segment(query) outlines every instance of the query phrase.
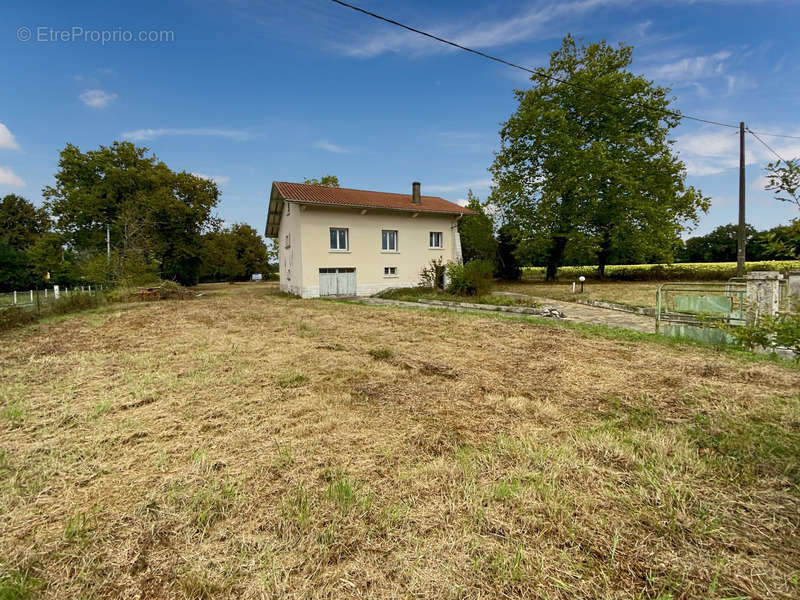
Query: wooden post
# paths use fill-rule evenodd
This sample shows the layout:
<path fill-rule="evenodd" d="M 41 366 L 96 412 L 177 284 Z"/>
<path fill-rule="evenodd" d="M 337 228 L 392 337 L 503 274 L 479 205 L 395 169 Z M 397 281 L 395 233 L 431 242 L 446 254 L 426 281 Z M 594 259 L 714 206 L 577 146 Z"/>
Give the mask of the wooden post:
<path fill-rule="evenodd" d="M 33 290 L 30 290 L 30 300 L 32 304 L 34 299 L 33 294 Z"/>
<path fill-rule="evenodd" d="M 740 155 L 739 178 L 739 209 L 738 222 L 737 245 L 737 277 L 743 277 L 745 273 L 745 263 L 746 227 L 745 204 L 745 126 L 744 122 L 740 122 Z"/>
<path fill-rule="evenodd" d="M 17 304 L 17 293 L 15 290 L 13 293 L 13 304 Z"/>

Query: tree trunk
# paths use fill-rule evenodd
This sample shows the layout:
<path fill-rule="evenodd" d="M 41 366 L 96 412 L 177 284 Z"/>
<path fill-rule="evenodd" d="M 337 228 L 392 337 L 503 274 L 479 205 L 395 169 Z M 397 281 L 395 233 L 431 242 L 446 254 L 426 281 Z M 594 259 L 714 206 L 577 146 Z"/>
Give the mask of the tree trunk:
<path fill-rule="evenodd" d="M 561 264 L 567 242 L 567 238 L 565 234 L 556 234 L 553 237 L 547 259 L 546 276 L 546 281 L 555 281 L 558 269 Z"/>
<path fill-rule="evenodd" d="M 611 248 L 611 241 L 608 232 L 604 232 L 600 244 L 600 248 L 597 253 L 598 272 L 601 279 L 605 278 L 605 268 L 608 263 L 608 260 L 610 256 Z"/>

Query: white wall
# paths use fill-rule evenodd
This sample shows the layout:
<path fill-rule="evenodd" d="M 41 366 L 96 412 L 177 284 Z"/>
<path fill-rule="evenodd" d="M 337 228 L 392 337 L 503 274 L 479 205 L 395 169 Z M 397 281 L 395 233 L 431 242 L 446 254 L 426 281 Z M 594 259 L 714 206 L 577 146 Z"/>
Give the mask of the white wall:
<path fill-rule="evenodd" d="M 285 292 L 300 295 L 302 294 L 302 264 L 300 211 L 298 205 L 290 202 L 284 202 L 280 224 L 280 232 L 277 240 L 279 244 L 280 278 L 280 289 Z M 290 241 L 287 248 L 287 234 Z"/>
<path fill-rule="evenodd" d="M 369 209 L 363 216 L 360 209 L 302 205 L 302 211 L 295 205 L 291 216 L 300 215 L 300 237 L 302 246 L 302 289 L 298 292 L 304 297 L 319 296 L 319 267 L 356 267 L 357 294 L 369 295 L 390 287 L 403 287 L 419 285 L 421 269 L 436 257 L 446 262 L 460 259 L 460 245 L 457 239 L 456 215 L 436 215 L 420 213 L 415 217 L 409 212 Z M 349 228 L 349 251 L 330 251 L 329 233 L 331 227 Z M 381 250 L 382 234 L 383 230 L 398 230 L 397 252 L 386 252 Z M 443 249 L 429 249 L 429 234 L 432 230 L 443 232 Z M 384 277 L 384 267 L 397 267 L 397 277 Z"/>

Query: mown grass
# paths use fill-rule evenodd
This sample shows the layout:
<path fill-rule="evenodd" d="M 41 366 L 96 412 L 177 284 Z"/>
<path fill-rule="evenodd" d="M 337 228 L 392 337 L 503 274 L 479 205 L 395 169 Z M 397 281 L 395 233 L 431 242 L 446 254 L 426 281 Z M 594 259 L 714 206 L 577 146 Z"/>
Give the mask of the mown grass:
<path fill-rule="evenodd" d="M 639 281 L 625 282 L 603 281 L 588 281 L 584 283 L 584 291 L 580 293 L 580 285 L 576 286 L 576 292 L 572 293 L 572 280 L 562 278 L 562 282 L 549 282 L 524 280 L 517 282 L 501 282 L 496 285 L 495 290 L 526 294 L 542 298 L 572 302 L 583 300 L 610 302 L 636 307 L 655 308 L 658 289 L 665 281 Z"/>
<path fill-rule="evenodd" d="M 427 311 L 281 298 L 264 285 L 205 286 L 205 301 L 152 303 L 17 330 L 0 350 L 0 410 L 19 402 L 23 419 L 0 419 L 0 598 L 141 597 L 155 598 L 412 597 L 437 598 L 796 598 L 800 590 L 800 491 L 797 466 L 800 449 L 800 373 L 798 369 L 696 346 L 661 343 L 647 334 L 447 311 Z"/>
<path fill-rule="evenodd" d="M 535 301 L 529 299 L 490 295 L 478 296 L 463 296 L 435 290 L 428 287 L 413 287 L 411 288 L 395 288 L 386 290 L 378 294 L 378 297 L 388 299 L 415 302 L 421 299 L 434 300 L 438 300 L 507 306 L 537 306 Z"/>

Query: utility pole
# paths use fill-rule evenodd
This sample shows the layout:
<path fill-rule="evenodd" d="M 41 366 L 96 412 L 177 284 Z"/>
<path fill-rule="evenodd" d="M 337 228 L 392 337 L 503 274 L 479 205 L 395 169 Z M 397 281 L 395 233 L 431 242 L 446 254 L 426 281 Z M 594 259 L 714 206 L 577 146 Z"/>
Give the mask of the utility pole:
<path fill-rule="evenodd" d="M 740 122 L 739 132 L 740 134 L 740 155 L 739 178 L 739 205 L 737 245 L 737 277 L 743 277 L 745 274 L 745 264 L 746 226 L 745 203 L 745 122 Z"/>

